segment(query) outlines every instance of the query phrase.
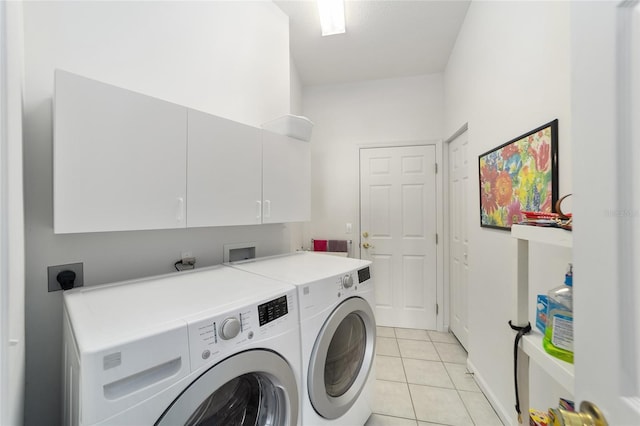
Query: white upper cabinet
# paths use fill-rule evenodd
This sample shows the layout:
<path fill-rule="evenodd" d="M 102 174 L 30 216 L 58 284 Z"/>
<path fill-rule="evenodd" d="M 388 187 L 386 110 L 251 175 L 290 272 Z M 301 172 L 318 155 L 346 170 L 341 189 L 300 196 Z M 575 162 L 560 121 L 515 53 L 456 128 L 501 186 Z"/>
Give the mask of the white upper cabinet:
<path fill-rule="evenodd" d="M 188 203 L 187 223 L 189 227 L 244 225 L 261 223 L 262 177 L 262 145 L 260 137 L 260 129 L 190 109 L 188 113 L 188 161 L 187 165 L 188 185 L 187 195 Z"/>
<path fill-rule="evenodd" d="M 186 185 L 187 108 L 59 70 L 55 72 L 54 135 L 54 232 L 69 233 L 176 228 L 185 227 Z"/>
<path fill-rule="evenodd" d="M 263 144 L 263 223 L 273 223 L 310 221 L 311 211 L 310 176 L 310 146 L 308 142 L 264 130 L 262 134 Z"/>
<path fill-rule="evenodd" d="M 188 155 L 187 171 L 188 175 L 188 208 L 187 227 L 244 225 L 251 224 L 308 221 L 310 217 L 310 152 L 309 143 L 197 111 L 189 110 Z"/>
<path fill-rule="evenodd" d="M 308 142 L 303 141 L 208 114 L 59 70 L 55 74 L 54 126 L 54 233 L 73 233 L 260 224 L 310 220 L 310 150 Z"/>

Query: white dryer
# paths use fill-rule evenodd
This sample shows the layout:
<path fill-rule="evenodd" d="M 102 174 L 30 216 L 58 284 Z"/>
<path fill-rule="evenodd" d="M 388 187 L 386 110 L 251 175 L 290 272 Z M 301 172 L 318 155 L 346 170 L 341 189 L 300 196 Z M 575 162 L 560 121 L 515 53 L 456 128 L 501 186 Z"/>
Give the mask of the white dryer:
<path fill-rule="evenodd" d="M 83 287 L 64 292 L 64 425 L 291 425 L 300 425 L 300 349 L 297 296 L 293 286 L 223 266 L 101 286 Z"/>
<path fill-rule="evenodd" d="M 308 252 L 300 252 L 291 254 L 231 263 L 233 267 L 294 284 L 298 289 L 302 351 L 302 388 L 304 392 L 302 404 L 302 421 L 305 426 L 327 425 L 354 426 L 363 425 L 372 413 L 375 377 L 374 366 L 376 326 L 374 315 L 374 290 L 369 261 Z"/>

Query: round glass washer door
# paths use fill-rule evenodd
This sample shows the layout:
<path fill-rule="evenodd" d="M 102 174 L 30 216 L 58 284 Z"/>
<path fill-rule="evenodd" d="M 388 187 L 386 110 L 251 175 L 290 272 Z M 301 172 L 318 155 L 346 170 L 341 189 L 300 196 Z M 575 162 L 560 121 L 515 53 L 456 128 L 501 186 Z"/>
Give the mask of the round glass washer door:
<path fill-rule="evenodd" d="M 358 398 L 370 373 L 374 360 L 376 332 L 374 314 L 368 302 L 359 297 L 352 297 L 344 301 L 334 310 L 326 321 L 317 338 L 311 356 L 308 373 L 308 385 L 309 397 L 314 408 L 318 414 L 327 419 L 335 419 L 345 414 Z"/>
<path fill-rule="evenodd" d="M 156 422 L 156 426 L 175 425 L 194 426 L 198 425 L 253 426 L 275 426 L 296 425 L 299 411 L 297 386 L 294 374 L 288 363 L 277 354 L 266 350 L 251 350 L 234 355 L 215 365 L 200 376 L 183 391 Z"/>

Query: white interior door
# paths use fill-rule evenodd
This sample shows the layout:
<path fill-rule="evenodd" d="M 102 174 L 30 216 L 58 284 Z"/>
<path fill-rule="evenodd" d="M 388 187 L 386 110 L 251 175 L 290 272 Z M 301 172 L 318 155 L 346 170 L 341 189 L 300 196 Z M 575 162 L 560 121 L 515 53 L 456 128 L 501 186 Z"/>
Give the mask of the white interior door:
<path fill-rule="evenodd" d="M 449 180 L 448 184 L 449 194 L 449 279 L 450 301 L 450 328 L 463 346 L 467 349 L 468 339 L 468 264 L 467 256 L 468 252 L 468 190 L 469 186 L 468 147 L 467 131 L 466 131 L 449 143 Z"/>
<path fill-rule="evenodd" d="M 638 260 L 640 256 L 640 180 L 636 167 L 640 160 L 640 10 L 637 1 L 613 2 L 571 2 L 572 38 L 572 142 L 574 182 L 574 307 L 575 401 L 591 401 L 601 409 L 610 425 L 640 425 L 640 317 L 637 309 L 640 304 L 640 270 Z"/>
<path fill-rule="evenodd" d="M 373 261 L 376 304 L 376 320 L 379 325 L 412 328 L 436 329 L 437 308 L 436 267 L 437 254 L 436 247 L 436 146 L 422 146 L 368 148 L 360 150 L 361 218 L 361 257 Z"/>

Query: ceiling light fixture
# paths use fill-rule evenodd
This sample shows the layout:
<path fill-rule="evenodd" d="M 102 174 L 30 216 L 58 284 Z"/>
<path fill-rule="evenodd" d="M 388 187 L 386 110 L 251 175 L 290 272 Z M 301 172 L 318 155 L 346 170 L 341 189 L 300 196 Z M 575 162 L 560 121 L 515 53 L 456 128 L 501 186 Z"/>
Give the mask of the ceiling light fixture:
<path fill-rule="evenodd" d="M 318 8 L 320 17 L 322 32 L 322 36 L 332 35 L 345 33 L 345 23 L 344 0 L 317 0 Z"/>

